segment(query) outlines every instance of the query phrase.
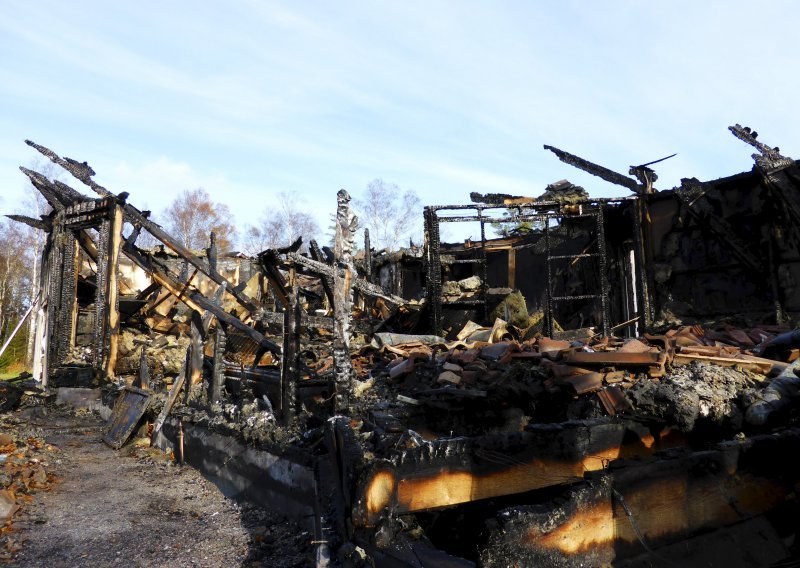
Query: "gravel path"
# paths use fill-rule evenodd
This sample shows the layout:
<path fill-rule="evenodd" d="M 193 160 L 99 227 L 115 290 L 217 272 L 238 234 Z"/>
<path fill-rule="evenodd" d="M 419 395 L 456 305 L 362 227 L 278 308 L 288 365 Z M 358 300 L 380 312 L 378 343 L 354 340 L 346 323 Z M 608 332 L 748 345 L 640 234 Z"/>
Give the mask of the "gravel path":
<path fill-rule="evenodd" d="M 210 567 L 251 566 L 283 567 L 306 566 L 311 563 L 310 535 L 273 512 L 254 507 L 240 506 L 225 498 L 216 487 L 191 468 L 177 466 L 160 451 L 130 443 L 120 451 L 113 451 L 100 440 L 102 421 L 90 414 L 75 414 L 62 409 L 49 407 L 27 409 L 12 415 L 11 423 L 25 435 L 37 435 L 56 448 L 46 468 L 60 480 L 48 491 L 35 493 L 31 502 L 18 513 L 5 539 L 12 539 L 15 552 L 8 560 L 11 565 L 23 567 L 130 566 Z"/>

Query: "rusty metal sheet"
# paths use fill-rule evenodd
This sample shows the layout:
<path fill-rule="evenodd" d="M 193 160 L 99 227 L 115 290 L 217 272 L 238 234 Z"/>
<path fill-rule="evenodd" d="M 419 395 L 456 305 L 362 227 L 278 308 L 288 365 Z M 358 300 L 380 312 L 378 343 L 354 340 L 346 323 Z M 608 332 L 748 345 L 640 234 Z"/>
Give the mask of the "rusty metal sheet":
<path fill-rule="evenodd" d="M 119 396 L 116 402 L 111 415 L 106 425 L 103 437 L 103 441 L 114 449 L 118 449 L 123 446 L 134 430 L 148 408 L 151 396 L 149 392 L 138 388 L 127 386 Z"/>

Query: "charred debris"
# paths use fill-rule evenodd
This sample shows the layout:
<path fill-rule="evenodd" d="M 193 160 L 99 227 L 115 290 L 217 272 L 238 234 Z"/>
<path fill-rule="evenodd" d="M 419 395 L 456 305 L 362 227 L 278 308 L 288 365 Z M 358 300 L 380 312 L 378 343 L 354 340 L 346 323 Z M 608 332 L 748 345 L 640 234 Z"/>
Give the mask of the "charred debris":
<path fill-rule="evenodd" d="M 209 250 L 188 251 L 130 202 L 96 183 L 92 168 L 29 141 L 32 146 L 94 192 L 92 196 L 21 167 L 53 209 L 43 218 L 11 217 L 48 233 L 41 264 L 40 295 L 32 311 L 35 339 L 34 377 L 46 388 L 95 386 L 114 409 L 105 439 L 116 448 L 145 422 L 155 443 L 241 491 L 241 496 L 275 505 L 313 527 L 318 565 L 442 566 L 577 565 L 654 565 L 725 560 L 726 565 L 758 566 L 797 556 L 798 476 L 787 457 L 800 452 L 797 406 L 800 333 L 792 331 L 800 313 L 800 165 L 759 141 L 755 132 L 737 125 L 730 132 L 756 149 L 753 170 L 707 182 L 685 178 L 678 188 L 656 191 L 654 164 L 634 166 L 626 176 L 549 146 L 560 160 L 631 191 L 627 198 L 593 198 L 566 180 L 550 185 L 543 196 L 472 195 L 472 203 L 424 208 L 425 246 L 392 253 L 355 245 L 356 222 L 345 190 L 338 192 L 334 248 L 312 242 L 264 252 L 253 258 Z M 454 245 L 440 240 L 442 223 L 472 223 L 478 237 Z M 135 245 L 142 230 L 161 243 L 150 250 Z M 513 227 L 500 238 L 486 236 L 492 226 Z"/>

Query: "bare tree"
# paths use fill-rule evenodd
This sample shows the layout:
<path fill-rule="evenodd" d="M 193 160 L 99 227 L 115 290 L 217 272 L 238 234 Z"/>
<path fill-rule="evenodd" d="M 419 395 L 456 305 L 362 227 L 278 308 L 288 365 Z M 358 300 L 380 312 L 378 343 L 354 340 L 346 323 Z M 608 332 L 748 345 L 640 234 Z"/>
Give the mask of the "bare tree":
<path fill-rule="evenodd" d="M 221 252 L 230 250 L 236 240 L 236 231 L 232 214 L 226 205 L 213 202 L 204 188 L 197 188 L 193 190 L 184 190 L 164 212 L 165 228 L 184 246 L 192 250 L 198 250 L 206 248 L 210 245 L 209 238 L 210 233 L 214 231 L 217 238 L 217 246 Z"/>
<path fill-rule="evenodd" d="M 367 185 L 366 190 L 360 199 L 355 200 L 355 204 L 359 217 L 361 225 L 369 229 L 372 242 L 376 248 L 381 249 L 397 250 L 403 246 L 407 246 L 409 238 L 418 237 L 420 241 L 419 233 L 422 221 L 421 202 L 416 193 L 412 190 L 403 191 L 395 184 L 385 182 L 381 179 L 375 179 Z"/>
<path fill-rule="evenodd" d="M 287 192 L 280 192 L 276 207 L 267 208 L 257 226 L 249 226 L 246 231 L 243 244 L 243 249 L 246 253 L 254 255 L 264 250 L 288 245 L 292 243 L 299 237 L 303 237 L 305 244 L 316 238 L 320 232 L 319 225 L 312 215 L 300 209 L 302 204 L 292 195 Z"/>
<path fill-rule="evenodd" d="M 5 338 L 29 305 L 31 273 L 27 262 L 29 246 L 29 240 L 21 225 L 4 219 L 0 224 L 0 242 L 2 246 L 0 250 L 0 339 Z"/>

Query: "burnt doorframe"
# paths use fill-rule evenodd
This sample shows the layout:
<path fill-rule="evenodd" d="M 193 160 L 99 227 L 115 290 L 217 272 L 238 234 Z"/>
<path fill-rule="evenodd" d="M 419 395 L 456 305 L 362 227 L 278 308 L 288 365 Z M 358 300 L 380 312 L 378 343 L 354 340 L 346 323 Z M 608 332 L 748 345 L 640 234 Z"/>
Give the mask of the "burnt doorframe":
<path fill-rule="evenodd" d="M 92 366 L 96 371 L 109 377 L 113 377 L 115 368 L 119 327 L 118 265 L 124 218 L 121 205 L 114 197 L 83 201 L 67 207 L 57 213 L 54 219 L 48 254 L 49 280 L 47 347 L 48 374 L 52 374 L 57 368 L 62 366 L 76 342 L 78 306 L 77 297 L 77 286 L 81 260 L 81 252 L 96 265 L 95 315 L 92 346 Z M 87 232 L 91 229 L 96 229 L 98 234 L 97 243 Z"/>

